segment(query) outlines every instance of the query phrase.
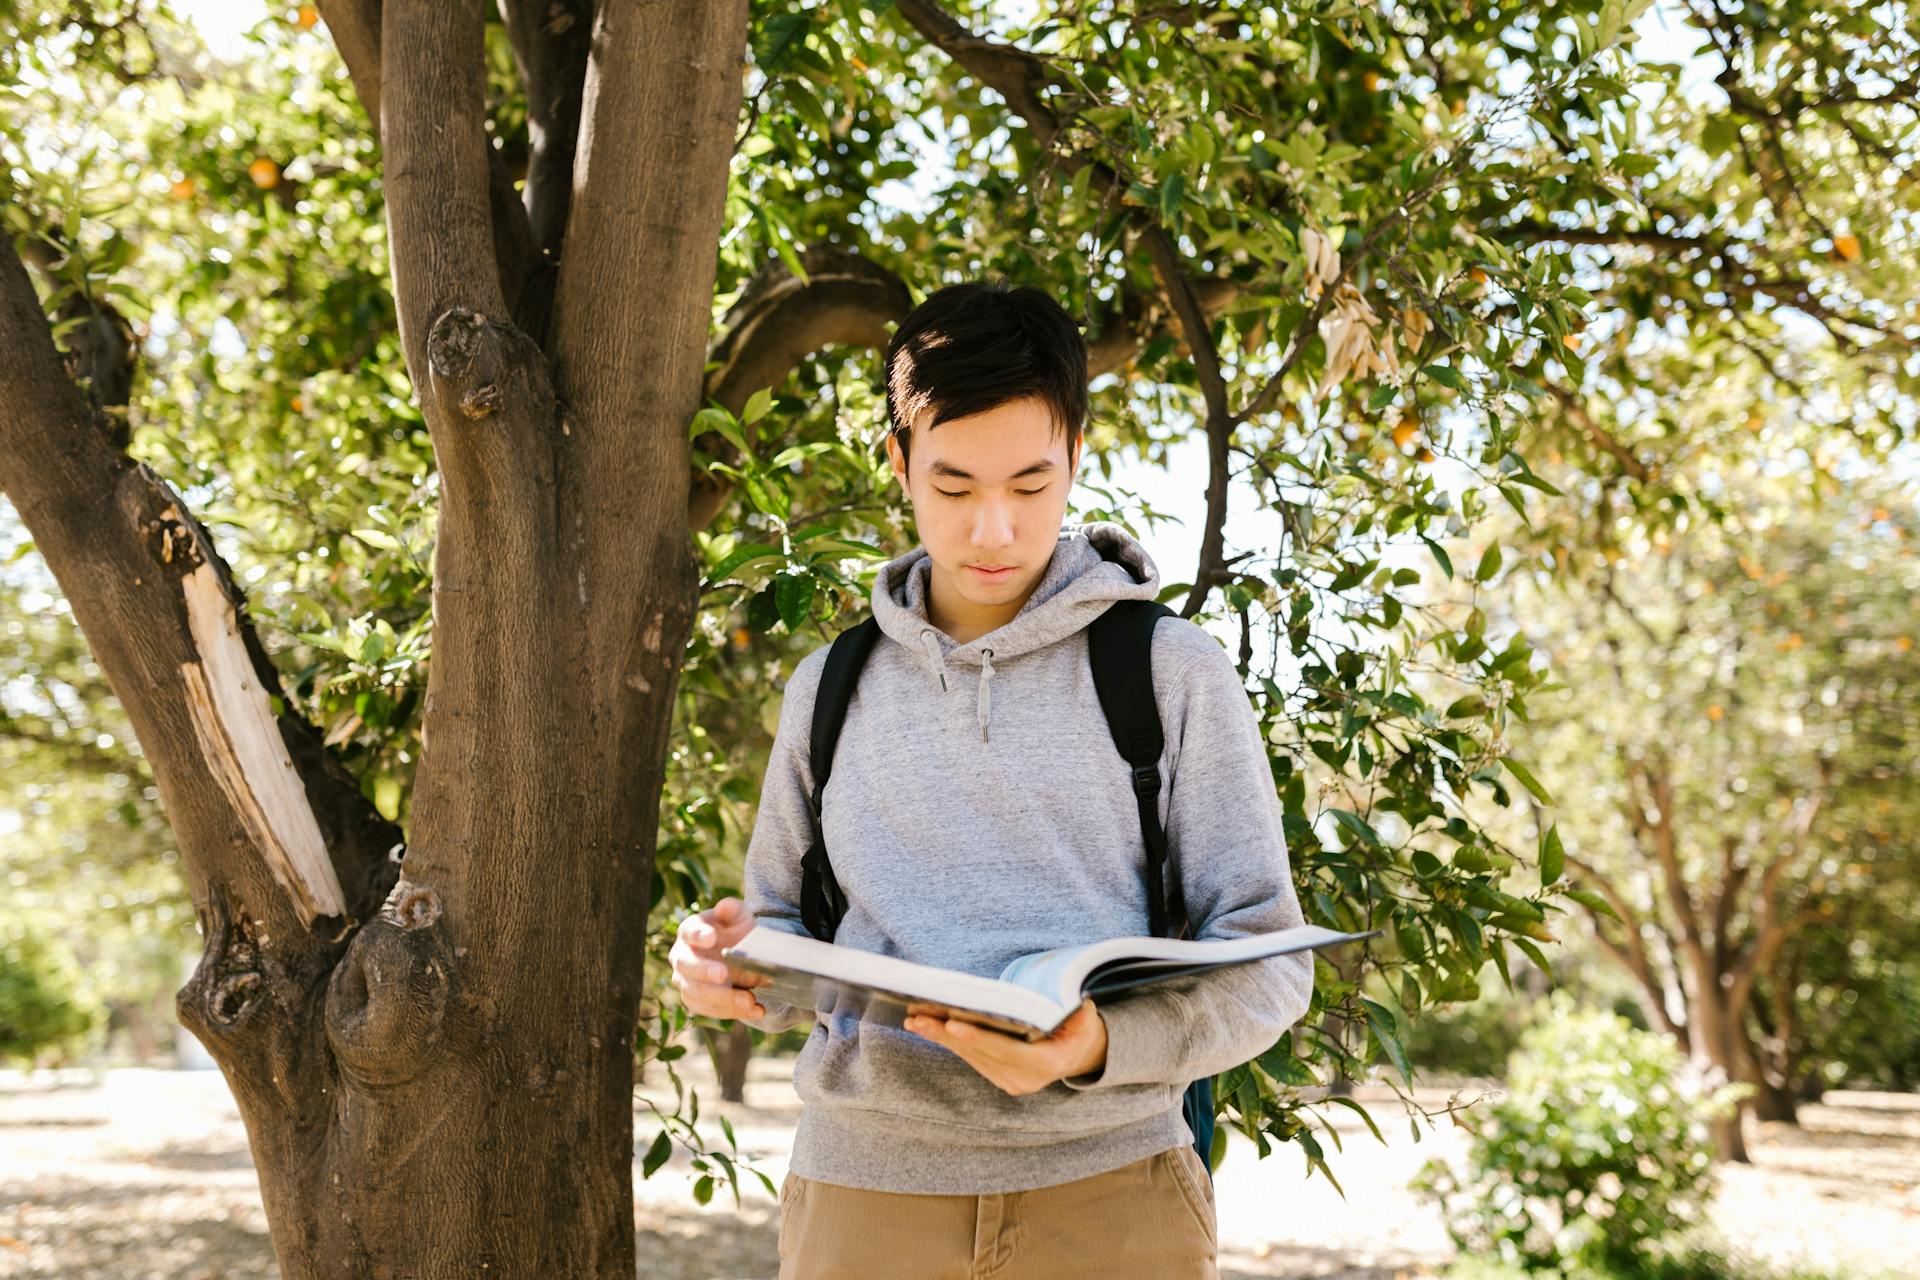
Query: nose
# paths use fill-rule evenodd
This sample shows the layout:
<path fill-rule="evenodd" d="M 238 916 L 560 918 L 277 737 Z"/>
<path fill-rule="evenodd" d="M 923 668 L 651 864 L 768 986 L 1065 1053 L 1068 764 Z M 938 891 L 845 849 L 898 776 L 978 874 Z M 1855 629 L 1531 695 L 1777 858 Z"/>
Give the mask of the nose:
<path fill-rule="evenodd" d="M 1008 546 L 1014 541 L 1013 516 L 1011 506 L 1003 497 L 986 496 L 975 509 L 971 538 L 977 548 L 990 549 Z"/>

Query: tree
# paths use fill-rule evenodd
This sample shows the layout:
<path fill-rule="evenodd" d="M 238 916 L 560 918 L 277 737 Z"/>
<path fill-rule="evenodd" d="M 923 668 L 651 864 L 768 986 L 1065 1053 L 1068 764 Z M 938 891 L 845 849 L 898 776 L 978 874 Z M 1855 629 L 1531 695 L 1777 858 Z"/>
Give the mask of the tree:
<path fill-rule="evenodd" d="M 1775 465 L 1719 466 L 1723 510 L 1628 546 L 1593 572 L 1554 579 L 1538 572 L 1513 578 L 1514 608 L 1572 686 L 1564 699 L 1542 700 L 1527 735 L 1546 775 L 1569 800 L 1561 822 L 1577 833 L 1564 858 L 1597 945 L 1634 979 L 1649 1026 L 1666 1030 L 1693 1059 L 1755 1089 L 1744 1107 L 1767 1119 L 1793 1119 L 1795 1100 L 1851 1050 L 1838 1025 L 1864 999 L 1895 1020 L 1903 1006 L 1875 977 L 1911 969 L 1913 943 L 1878 904 L 1907 897 L 1920 871 L 1910 780 L 1920 763 L 1920 724 L 1909 692 L 1920 675 L 1910 602 L 1920 580 L 1914 552 L 1916 496 L 1911 485 L 1853 461 L 1845 490 L 1809 505 L 1799 477 L 1777 465 L 1792 437 L 1774 434 Z M 1723 1158 L 1746 1159 L 1737 1112 L 1716 1126 Z M 1820 965 L 1829 982 L 1807 983 L 1808 965 Z"/>
<path fill-rule="evenodd" d="M 861 599 L 860 565 L 907 528 L 871 448 L 876 348 L 912 299 L 943 280 L 995 269 L 1052 289 L 1086 320 L 1095 366 L 1096 457 L 1194 432 L 1209 450 L 1200 562 L 1170 593 L 1185 614 L 1239 624 L 1310 919 L 1389 929 L 1391 942 L 1321 975 L 1319 1006 L 1299 1031 L 1216 1083 L 1223 1114 L 1258 1141 L 1293 1140 L 1326 1171 L 1300 1086 L 1403 1056 L 1403 1020 L 1477 990 L 1477 971 L 1543 934 L 1549 894 L 1509 895 L 1492 882 L 1505 853 L 1460 800 L 1544 791 L 1497 735 L 1543 680 L 1524 641 L 1500 647 L 1414 597 L 1421 570 L 1381 563 L 1408 542 L 1453 576 L 1444 543 L 1491 502 L 1560 496 L 1528 462 L 1539 406 L 1573 398 L 1538 434 L 1597 472 L 1629 465 L 1633 444 L 1585 403 L 1584 309 L 1631 327 L 1745 320 L 1756 359 L 1777 351 L 1776 312 L 1790 307 L 1828 327 L 1858 376 L 1911 389 L 1904 277 L 1871 269 L 1898 256 L 1911 192 L 1855 201 L 1846 168 L 1909 145 L 1911 84 L 1859 93 L 1911 48 L 1879 19 L 1800 14 L 1791 58 L 1746 13 L 1706 17 L 1750 116 L 1635 93 L 1673 80 L 1629 56 L 1637 7 L 1581 1 L 1534 10 L 1051 6 L 1028 27 L 927 1 L 557 3 L 320 4 L 361 114 L 300 15 L 259 32 L 260 67 L 205 68 L 160 7 L 100 0 L 27 16 L 1 57 L 21 89 L 6 117 L 8 224 L 25 257 L 1 256 L 0 482 L 57 580 L 151 763 L 199 914 L 206 954 L 178 1001 L 240 1100 L 284 1274 L 631 1274 L 631 1084 L 650 918 L 711 888 L 699 836 L 751 801 L 724 772 L 754 748 L 710 734 L 688 705 L 764 677 Z M 914 173 L 903 140 L 926 128 L 951 141 L 952 180 L 931 173 L 931 211 L 891 211 L 875 194 Z M 1285 534 L 1237 553 L 1227 543 L 1235 467 Z M 1459 500 L 1433 476 L 1443 454 L 1473 477 Z M 1716 157 L 1702 168 L 1635 154 L 1648 145 Z M 1619 376 L 1662 382 L 1621 348 L 1604 357 Z M 1826 250 L 1803 231 L 1848 216 Z M 1139 505 L 1095 488 L 1104 515 Z M 126 170 L 130 136 L 156 164 Z M 1813 187 L 1801 151 L 1830 157 Z M 1858 428 L 1898 436 L 1891 412 Z"/>

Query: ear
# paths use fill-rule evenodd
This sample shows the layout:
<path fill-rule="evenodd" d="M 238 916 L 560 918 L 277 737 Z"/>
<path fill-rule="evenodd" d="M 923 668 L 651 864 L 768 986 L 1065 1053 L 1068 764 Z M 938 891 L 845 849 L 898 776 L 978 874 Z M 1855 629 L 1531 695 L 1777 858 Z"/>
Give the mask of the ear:
<path fill-rule="evenodd" d="M 893 473 L 903 492 L 907 490 L 906 458 L 901 450 L 896 433 L 890 429 L 886 436 L 886 447 Z"/>

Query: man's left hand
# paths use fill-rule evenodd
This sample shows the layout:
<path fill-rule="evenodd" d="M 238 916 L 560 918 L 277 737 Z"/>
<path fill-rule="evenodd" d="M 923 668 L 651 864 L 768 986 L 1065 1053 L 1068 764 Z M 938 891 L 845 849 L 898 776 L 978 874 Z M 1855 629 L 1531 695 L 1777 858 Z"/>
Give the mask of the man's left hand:
<path fill-rule="evenodd" d="M 1014 1097 L 1035 1092 L 1060 1079 L 1101 1069 L 1106 1061 L 1107 1033 L 1104 1021 L 1090 997 L 1049 1036 L 1036 1042 L 962 1020 L 916 1015 L 905 1020 L 906 1029 L 948 1048 L 1001 1090 Z"/>

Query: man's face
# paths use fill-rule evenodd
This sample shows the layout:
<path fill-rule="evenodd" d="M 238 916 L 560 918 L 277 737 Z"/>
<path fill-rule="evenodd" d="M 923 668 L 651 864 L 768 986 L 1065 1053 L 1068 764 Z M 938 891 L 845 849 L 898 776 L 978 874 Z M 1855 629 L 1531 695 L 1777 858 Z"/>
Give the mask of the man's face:
<path fill-rule="evenodd" d="M 892 434 L 887 439 L 894 472 L 911 499 L 920 536 L 931 557 L 935 600 L 952 623 L 989 628 L 1010 620 L 1038 583 L 1052 555 L 1064 519 L 1070 487 L 1077 472 L 1078 450 L 1069 451 L 1065 431 L 1055 431 L 1045 402 L 1029 396 L 968 417 L 948 420 L 929 430 L 915 423 L 909 465 Z"/>

